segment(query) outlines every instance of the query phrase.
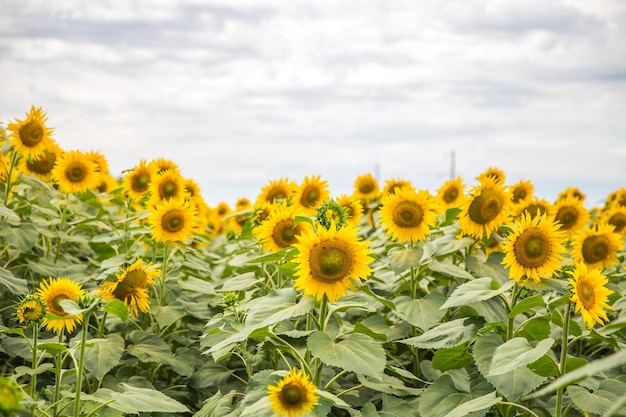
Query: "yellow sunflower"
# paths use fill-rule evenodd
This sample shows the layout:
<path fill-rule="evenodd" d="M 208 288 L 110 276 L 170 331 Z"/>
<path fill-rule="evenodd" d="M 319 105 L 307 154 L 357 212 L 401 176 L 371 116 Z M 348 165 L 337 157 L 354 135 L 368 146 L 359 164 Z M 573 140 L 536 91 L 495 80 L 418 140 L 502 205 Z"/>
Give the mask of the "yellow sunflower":
<path fill-rule="evenodd" d="M 158 159 L 151 160 L 149 164 L 154 170 L 156 174 L 160 174 L 167 170 L 169 170 L 180 173 L 180 168 L 176 163 L 169 159 L 165 158 L 156 158 Z"/>
<path fill-rule="evenodd" d="M 36 108 L 32 106 L 29 113 L 26 113 L 26 118 L 22 120 L 16 119 L 13 123 L 9 123 L 7 128 L 10 133 L 8 137 L 12 146 L 16 152 L 26 158 L 31 159 L 41 155 L 43 151 L 52 145 L 52 136 L 53 129 L 46 127 L 47 115 L 43 112 L 41 107 Z"/>
<path fill-rule="evenodd" d="M 184 179 L 179 172 L 171 169 L 168 169 L 156 174 L 156 175 L 151 181 L 149 186 L 150 198 L 148 206 L 153 206 L 162 201 L 175 198 L 180 198 L 184 197 L 186 192 L 185 190 Z"/>
<path fill-rule="evenodd" d="M 437 190 L 437 198 L 441 206 L 445 209 L 456 207 L 459 207 L 466 197 L 464 193 L 465 185 L 461 177 L 456 177 L 456 178 L 448 180 Z"/>
<path fill-rule="evenodd" d="M 151 230 L 152 236 L 157 242 L 174 242 L 179 241 L 184 242 L 192 236 L 197 220 L 197 209 L 194 203 L 179 197 L 158 202 L 147 219 Z"/>
<path fill-rule="evenodd" d="M 95 189 L 99 184 L 100 180 L 96 164 L 86 156 L 86 154 L 78 150 L 72 150 L 61 154 L 56 161 L 55 166 L 52 171 L 52 177 L 54 181 L 58 183 L 60 191 L 64 193 L 77 193 L 86 191 L 90 189 Z"/>
<path fill-rule="evenodd" d="M 614 232 L 618 233 L 623 236 L 626 236 L 626 206 L 614 205 L 605 211 L 602 215 L 602 221 L 606 222 L 614 227 Z"/>
<path fill-rule="evenodd" d="M 311 413 L 319 398 L 315 386 L 304 373 L 303 371 L 292 368 L 288 374 L 274 386 L 269 384 L 267 392 L 271 410 L 276 413 L 281 417 L 285 416 L 290 417 L 304 416 Z"/>
<path fill-rule="evenodd" d="M 27 158 L 21 158 L 18 167 L 19 171 L 26 174 L 35 176 L 44 181 L 48 181 L 52 180 L 52 171 L 57 159 L 62 153 L 61 149 L 53 140 L 52 143 L 49 147 L 43 150 L 37 157 Z"/>
<path fill-rule="evenodd" d="M 553 216 L 554 214 L 553 206 L 549 201 L 533 196 L 530 201 L 522 202 L 514 207 L 514 210 L 516 210 L 516 217 L 522 216 L 527 212 L 531 217 L 542 216 Z"/>
<path fill-rule="evenodd" d="M 160 270 L 150 268 L 151 263 L 144 265 L 142 259 L 138 259 L 133 264 L 123 269 L 121 273 L 116 275 L 117 280 L 112 282 L 105 282 L 100 286 L 99 291 L 103 299 L 108 300 L 116 299 L 122 301 L 127 307 L 132 317 L 137 317 L 139 310 L 143 312 L 149 311 L 150 305 L 147 285 L 156 283 L 155 278 L 159 276 Z"/>
<path fill-rule="evenodd" d="M 496 184 L 500 185 L 504 185 L 506 178 L 504 171 L 499 168 L 495 167 L 488 167 L 487 169 L 478 175 L 477 180 L 480 182 L 487 178 L 493 179 Z"/>
<path fill-rule="evenodd" d="M 256 206 L 260 205 L 266 202 L 269 203 L 276 203 L 289 202 L 289 199 L 293 196 L 297 189 L 298 185 L 287 178 L 281 178 L 277 180 L 270 180 L 268 185 L 264 186 L 257 198 L 255 205 Z"/>
<path fill-rule="evenodd" d="M 49 315 L 44 318 L 43 323 L 47 330 L 52 330 L 59 334 L 65 330 L 72 333 L 77 323 L 82 323 L 82 315 L 70 316 L 63 309 L 59 303 L 63 300 L 68 300 L 75 301 L 86 293 L 81 284 L 73 281 L 68 278 L 63 277 L 54 279 L 50 277 L 49 281 L 42 281 L 39 286 L 38 293 L 45 302 L 47 309 L 47 313 L 58 317 L 50 317 Z"/>
<path fill-rule="evenodd" d="M 583 200 L 573 196 L 569 196 L 559 200 L 554 205 L 554 214 L 555 220 L 561 224 L 561 229 L 571 236 L 580 230 L 588 221 L 589 217 L 589 213 L 583 204 Z"/>
<path fill-rule="evenodd" d="M 153 165 L 148 164 L 145 159 L 141 159 L 137 166 L 126 172 L 122 181 L 122 186 L 125 193 L 127 195 L 133 200 L 137 202 L 141 201 L 144 197 L 148 196 L 152 180 L 156 175 L 156 171 Z"/>
<path fill-rule="evenodd" d="M 525 180 L 521 180 L 514 184 L 511 188 L 512 200 L 514 204 L 518 205 L 523 204 L 532 200 L 534 190 L 534 186 L 531 181 Z"/>
<path fill-rule="evenodd" d="M 316 176 L 306 176 L 302 184 L 297 187 L 294 196 L 294 202 L 299 207 L 302 214 L 313 215 L 316 213 L 316 209 L 320 206 L 322 202 L 328 199 L 330 194 L 327 180 L 322 180 L 320 175 Z"/>
<path fill-rule="evenodd" d="M 367 265 L 374 260 L 369 256 L 373 253 L 368 247 L 369 242 L 360 240 L 357 234 L 358 226 L 349 225 L 338 230 L 334 224 L 328 229 L 320 227 L 315 231 L 312 227 L 297 237 L 298 243 L 293 245 L 299 252 L 294 261 L 297 265 L 295 272 L 296 280 L 293 287 L 299 290 L 303 290 L 304 294 L 313 296 L 320 301 L 325 294 L 330 302 L 337 301 L 341 296 L 346 295 L 348 289 L 355 290 L 355 284 L 361 279 L 366 280 L 372 269 Z"/>
<path fill-rule="evenodd" d="M 252 213 L 250 201 L 246 198 L 239 198 L 236 203 L 236 213 L 232 215 L 228 218 L 228 227 L 236 233 L 241 233 L 245 224 L 252 218 Z"/>
<path fill-rule="evenodd" d="M 383 195 L 381 200 L 380 219 L 382 225 L 387 235 L 391 235 L 392 239 L 403 242 L 416 241 L 424 240 L 430 233 L 430 228 L 435 226 L 437 219 L 437 204 L 427 191 L 423 190 L 419 191 L 407 187 L 396 189 L 395 193 Z"/>
<path fill-rule="evenodd" d="M 582 203 L 586 199 L 586 195 L 580 191 L 580 189 L 576 187 L 567 187 L 558 194 L 557 201 L 569 198 L 571 197 L 572 198 L 580 200 Z"/>
<path fill-rule="evenodd" d="M 610 193 L 607 197 L 605 201 L 605 205 L 610 206 L 616 205 L 619 206 L 626 207 L 626 187 L 623 187 Z"/>
<path fill-rule="evenodd" d="M 346 210 L 347 218 L 347 222 L 355 225 L 359 225 L 364 215 L 364 209 L 359 199 L 353 197 L 346 194 L 343 194 L 336 198 L 336 202 L 342 206 Z"/>
<path fill-rule="evenodd" d="M 184 178 L 183 183 L 184 190 L 187 194 L 189 197 L 194 198 L 201 195 L 201 188 L 198 183 L 194 180 L 190 178 Z"/>
<path fill-rule="evenodd" d="M 592 226 L 586 226 L 575 235 L 572 242 L 571 254 L 574 262 L 584 262 L 590 268 L 606 269 L 614 265 L 618 262 L 618 254 L 623 248 L 622 240 L 619 234 L 614 232 L 614 226 L 607 223 L 602 222 Z"/>
<path fill-rule="evenodd" d="M 105 174 L 109 172 L 109 167 L 108 162 L 105 156 L 101 153 L 97 151 L 89 151 L 85 154 L 97 167 L 97 171 L 102 174 Z"/>
<path fill-rule="evenodd" d="M 470 195 L 461 203 L 458 223 L 462 232 L 478 239 L 488 236 L 494 231 L 498 230 L 508 217 L 512 203 L 511 201 L 510 194 L 504 186 L 497 183 L 496 179 L 491 176 L 486 176 L 480 182 L 470 190 Z"/>
<path fill-rule="evenodd" d="M 220 218 L 224 218 L 226 216 L 230 215 L 232 212 L 232 210 L 228 203 L 221 201 L 223 202 L 219 202 L 214 211 Z"/>
<path fill-rule="evenodd" d="M 97 185 L 97 190 L 101 193 L 110 193 L 120 187 L 117 179 L 108 173 L 101 174 L 100 175 L 100 182 L 98 186 Z"/>
<path fill-rule="evenodd" d="M 226 232 L 226 226 L 224 222 L 220 216 L 219 216 L 215 210 L 210 210 L 206 215 L 205 221 L 208 235 L 212 237 L 218 236 Z"/>
<path fill-rule="evenodd" d="M 46 303 L 39 294 L 29 294 L 21 299 L 17 308 L 16 313 L 19 323 L 24 325 L 26 328 L 30 328 L 39 324 L 43 321 L 46 316 L 47 310 Z"/>
<path fill-rule="evenodd" d="M 383 187 L 382 196 L 393 193 L 398 189 L 403 187 L 407 187 L 414 188 L 411 181 L 402 179 L 389 179 L 385 181 L 385 186 Z"/>
<path fill-rule="evenodd" d="M 507 240 L 502 244 L 505 255 L 502 261 L 503 265 L 509 269 L 509 275 L 517 282 L 522 282 L 524 277 L 531 279 L 538 283 L 545 278 L 549 278 L 559 270 L 566 249 L 564 245 L 566 237 L 564 232 L 559 229 L 559 224 L 549 217 L 541 216 L 533 217 L 526 212 L 513 226 Z"/>
<path fill-rule="evenodd" d="M 353 197 L 368 202 L 377 199 L 380 195 L 380 189 L 379 184 L 375 177 L 371 173 L 367 173 L 356 178 L 354 184 Z"/>
<path fill-rule="evenodd" d="M 295 225 L 295 212 L 293 206 L 279 205 L 275 205 L 269 217 L 253 230 L 253 234 L 262 245 L 264 250 L 270 252 L 277 252 L 283 249 L 291 246 L 297 242 L 297 236 L 301 235 L 306 229 L 311 227 L 309 223 L 301 222 Z"/>
<path fill-rule="evenodd" d="M 596 323 L 603 325 L 608 321 L 608 317 L 603 309 L 612 310 L 612 308 L 607 304 L 608 296 L 614 292 L 606 288 L 608 280 L 599 269 L 588 269 L 584 262 L 576 264 L 575 270 L 568 273 L 573 277 L 569 281 L 572 286 L 570 300 L 575 303 L 575 312 L 581 314 L 584 321 L 590 330 Z"/>

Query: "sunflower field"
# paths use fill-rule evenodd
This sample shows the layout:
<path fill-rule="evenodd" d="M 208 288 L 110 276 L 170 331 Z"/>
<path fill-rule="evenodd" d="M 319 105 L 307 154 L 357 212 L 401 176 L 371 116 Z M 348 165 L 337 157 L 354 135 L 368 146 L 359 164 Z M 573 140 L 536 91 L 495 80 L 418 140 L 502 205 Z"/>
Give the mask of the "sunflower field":
<path fill-rule="evenodd" d="M 288 178 L 269 179 L 257 195 L 209 207 L 194 179 L 184 178 L 178 166 L 169 159 L 140 160 L 117 178 L 110 174 L 105 156 L 93 150 L 62 150 L 42 108 L 32 107 L 24 118 L 3 122 L 0 161 L 0 415 L 5 416 L 149 416 L 240 417 L 354 416 L 372 417 L 551 416 L 626 416 L 626 187 L 611 192 L 600 207 L 586 208 L 584 191 L 570 186 L 549 201 L 535 195 L 531 181 L 507 182 L 504 171 L 490 166 L 474 179 L 452 178 L 435 190 L 420 189 L 404 179 L 389 179 L 381 183 L 369 172 L 354 179 L 354 193 L 335 196 L 321 175 L 311 175 L 298 182 Z"/>

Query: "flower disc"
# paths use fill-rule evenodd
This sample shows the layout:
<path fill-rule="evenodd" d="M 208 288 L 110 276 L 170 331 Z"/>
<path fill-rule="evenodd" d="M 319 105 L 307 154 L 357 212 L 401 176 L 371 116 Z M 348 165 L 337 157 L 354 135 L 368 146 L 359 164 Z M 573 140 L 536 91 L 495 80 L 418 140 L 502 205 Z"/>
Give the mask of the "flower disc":
<path fill-rule="evenodd" d="M 316 387 L 308 378 L 302 370 L 297 370 L 294 368 L 276 385 L 270 385 L 267 392 L 271 410 L 281 416 L 293 417 L 309 415 L 317 403 L 319 396 L 316 391 Z"/>

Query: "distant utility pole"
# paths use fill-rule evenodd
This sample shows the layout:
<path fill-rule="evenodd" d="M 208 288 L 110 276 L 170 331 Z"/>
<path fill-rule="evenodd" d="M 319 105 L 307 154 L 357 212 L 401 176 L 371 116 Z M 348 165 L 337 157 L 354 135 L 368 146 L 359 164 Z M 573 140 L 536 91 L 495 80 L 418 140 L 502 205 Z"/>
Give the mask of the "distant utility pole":
<path fill-rule="evenodd" d="M 456 155 L 454 150 L 452 150 L 450 154 L 450 179 L 454 179 L 456 176 L 455 171 Z"/>

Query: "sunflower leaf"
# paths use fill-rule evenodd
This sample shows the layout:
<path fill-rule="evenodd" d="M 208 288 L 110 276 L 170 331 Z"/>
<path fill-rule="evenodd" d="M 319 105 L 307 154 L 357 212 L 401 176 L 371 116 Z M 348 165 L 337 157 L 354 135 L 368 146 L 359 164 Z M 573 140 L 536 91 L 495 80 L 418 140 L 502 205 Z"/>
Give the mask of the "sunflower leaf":
<path fill-rule="evenodd" d="M 105 339 L 93 339 L 89 340 L 89 346 L 85 351 L 85 359 L 84 366 L 95 378 L 100 379 L 104 377 L 110 370 L 118 364 L 124 351 L 125 343 L 123 338 L 116 333 L 106 334 Z"/>
<path fill-rule="evenodd" d="M 533 347 L 526 338 L 520 337 L 516 337 L 497 347 L 494 353 L 491 365 L 488 372 L 489 376 L 500 375 L 511 371 L 515 369 L 532 363 L 539 359 L 550 350 L 555 341 L 553 338 L 547 338 L 540 341 Z"/>
<path fill-rule="evenodd" d="M 119 318 L 123 321 L 127 321 L 128 319 L 129 313 L 128 309 L 124 303 L 120 300 L 115 299 L 106 303 L 102 311 L 113 314 Z"/>
<path fill-rule="evenodd" d="M 464 323 L 467 318 L 461 318 L 444 323 L 433 328 L 418 336 L 398 341 L 398 342 L 425 349 L 434 349 L 454 347 L 469 341 L 474 335 L 477 329 L 473 323 L 466 327 Z"/>
<path fill-rule="evenodd" d="M 495 290 L 491 288 L 493 281 L 492 279 L 488 277 L 473 279 L 457 287 L 449 297 L 447 301 L 439 308 L 442 309 L 464 305 L 468 305 L 479 301 L 483 301 L 494 297 L 508 290 L 514 285 L 514 281 L 510 280 Z"/>

